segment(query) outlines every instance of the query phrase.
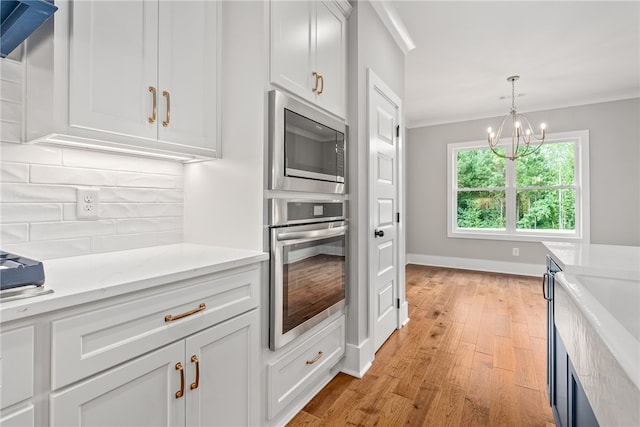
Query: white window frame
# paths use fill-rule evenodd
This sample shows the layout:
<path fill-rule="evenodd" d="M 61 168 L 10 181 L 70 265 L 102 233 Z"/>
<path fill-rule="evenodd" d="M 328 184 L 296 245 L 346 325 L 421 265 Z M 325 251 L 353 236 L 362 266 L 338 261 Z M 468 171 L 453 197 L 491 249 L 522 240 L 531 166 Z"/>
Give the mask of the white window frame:
<path fill-rule="evenodd" d="M 518 160 L 512 161 L 505 158 L 506 178 L 505 196 L 506 200 L 506 229 L 481 229 L 459 228 L 457 224 L 457 152 L 472 149 L 489 149 L 487 140 L 455 143 L 447 144 L 447 183 L 448 193 L 447 208 L 448 237 L 455 238 L 467 238 L 493 240 L 531 241 L 535 242 L 548 241 L 560 241 L 580 243 L 590 243 L 589 154 L 589 130 L 584 130 L 567 132 L 548 134 L 545 138 L 545 144 L 564 142 L 574 142 L 575 146 L 574 176 L 575 182 L 575 230 L 570 231 L 554 230 L 516 230 L 516 209 L 515 164 Z M 498 145 L 508 151 L 511 142 L 510 137 L 501 139 Z"/>

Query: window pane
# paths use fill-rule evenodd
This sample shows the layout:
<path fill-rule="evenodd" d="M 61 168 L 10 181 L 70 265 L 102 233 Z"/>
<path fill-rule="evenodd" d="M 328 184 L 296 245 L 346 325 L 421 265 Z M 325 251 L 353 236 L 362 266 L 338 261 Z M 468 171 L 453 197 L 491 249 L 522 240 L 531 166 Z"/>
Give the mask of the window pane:
<path fill-rule="evenodd" d="M 457 193 L 457 224 L 459 228 L 504 229 L 506 226 L 505 213 L 506 215 L 505 200 L 505 191 L 463 191 Z"/>
<path fill-rule="evenodd" d="M 575 230 L 575 190 L 529 190 L 525 191 L 517 191 L 517 229 L 537 230 Z"/>
<path fill-rule="evenodd" d="M 484 188 L 505 187 L 505 159 L 497 156 L 489 149 L 479 149 L 477 150 L 471 150 L 459 151 L 457 154 L 457 176 L 458 188 Z M 504 149 L 498 150 L 504 152 Z"/>
<path fill-rule="evenodd" d="M 527 186 L 546 186 L 569 185 L 574 184 L 574 169 L 575 145 L 572 141 L 563 143 L 545 144 L 539 150 L 532 154 L 519 158 L 516 162 L 516 182 L 518 187 Z"/>

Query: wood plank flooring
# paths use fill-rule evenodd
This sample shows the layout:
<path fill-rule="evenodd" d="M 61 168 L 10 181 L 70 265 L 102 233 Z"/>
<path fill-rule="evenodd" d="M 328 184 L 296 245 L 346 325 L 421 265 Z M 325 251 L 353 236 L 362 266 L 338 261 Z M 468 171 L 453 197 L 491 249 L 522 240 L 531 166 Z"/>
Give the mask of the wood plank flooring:
<path fill-rule="evenodd" d="M 406 283 L 410 322 L 403 328 L 394 332 L 377 353 L 372 366 L 361 380 L 341 373 L 335 378 L 289 423 L 288 427 L 307 426 L 536 426 L 550 427 L 555 425 L 546 393 L 546 305 L 541 293 L 541 279 L 528 277 L 412 265 L 406 267 Z"/>

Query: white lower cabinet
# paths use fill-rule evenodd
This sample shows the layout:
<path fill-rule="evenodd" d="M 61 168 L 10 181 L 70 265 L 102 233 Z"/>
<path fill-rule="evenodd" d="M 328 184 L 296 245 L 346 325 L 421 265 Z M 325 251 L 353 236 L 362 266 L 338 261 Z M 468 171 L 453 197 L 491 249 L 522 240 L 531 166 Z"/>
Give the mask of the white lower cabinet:
<path fill-rule="evenodd" d="M 35 344 L 34 340 L 35 326 L 30 324 L 26 326 L 4 330 L 0 334 L 0 381 L 0 426 L 7 427 L 23 427 L 35 425 L 35 408 L 33 403 L 34 395 L 34 378 Z"/>
<path fill-rule="evenodd" d="M 0 416 L 0 426 L 5 427 L 35 427 L 35 408 L 33 404 L 29 404 L 28 406 L 7 414 Z"/>
<path fill-rule="evenodd" d="M 179 341 L 125 363 L 51 395 L 50 410 L 50 425 L 69 426 L 247 426 L 255 423 L 255 391 L 259 389 L 254 382 L 256 377 L 258 345 L 258 310 L 254 310 L 212 327 Z"/>
<path fill-rule="evenodd" d="M 293 348 L 282 351 L 277 359 L 267 364 L 268 398 L 268 418 L 272 419 L 279 415 L 285 408 L 299 400 L 309 388 L 315 384 L 324 376 L 328 375 L 329 372 L 344 355 L 346 343 L 345 338 L 345 316 L 344 314 Z"/>

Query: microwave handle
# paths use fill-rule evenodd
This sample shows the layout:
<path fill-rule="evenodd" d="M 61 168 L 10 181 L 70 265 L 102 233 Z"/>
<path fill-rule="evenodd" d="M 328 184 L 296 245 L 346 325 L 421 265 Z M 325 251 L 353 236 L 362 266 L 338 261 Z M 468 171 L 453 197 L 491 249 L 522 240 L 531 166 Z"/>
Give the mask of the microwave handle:
<path fill-rule="evenodd" d="M 334 228 L 319 230 L 298 231 L 288 232 L 277 233 L 277 240 L 280 241 L 290 240 L 305 239 L 310 239 L 323 238 L 335 236 L 344 234 L 347 230 L 347 226 L 342 226 Z"/>

